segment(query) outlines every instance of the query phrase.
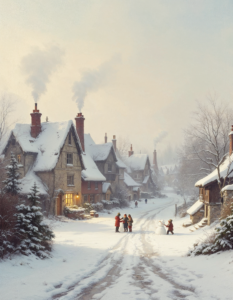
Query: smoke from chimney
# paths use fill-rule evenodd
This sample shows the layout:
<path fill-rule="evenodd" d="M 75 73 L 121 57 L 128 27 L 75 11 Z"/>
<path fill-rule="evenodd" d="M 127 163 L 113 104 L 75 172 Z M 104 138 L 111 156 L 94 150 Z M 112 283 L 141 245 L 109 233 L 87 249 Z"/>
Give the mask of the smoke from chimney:
<path fill-rule="evenodd" d="M 168 132 L 164 131 L 162 131 L 154 140 L 154 147 L 156 147 L 158 143 L 160 143 L 168 134 Z"/>
<path fill-rule="evenodd" d="M 36 103 L 39 99 L 47 90 L 47 85 L 50 81 L 51 75 L 55 72 L 62 61 L 62 57 L 64 53 L 60 48 L 56 46 L 52 46 L 52 47 L 42 50 L 38 48 L 33 48 L 30 54 L 24 57 L 21 62 L 21 68 L 22 72 L 26 75 L 26 83 L 32 87 L 32 95 Z"/>
<path fill-rule="evenodd" d="M 74 82 L 72 89 L 73 93 L 73 97 L 72 98 L 77 104 L 79 110 L 81 113 L 82 108 L 83 108 L 86 96 L 91 92 L 92 92 L 96 91 L 107 83 L 107 79 L 114 73 L 114 66 L 119 60 L 119 56 L 115 56 L 110 60 L 100 65 L 98 69 L 86 71 L 82 73 L 80 81 L 78 81 Z"/>

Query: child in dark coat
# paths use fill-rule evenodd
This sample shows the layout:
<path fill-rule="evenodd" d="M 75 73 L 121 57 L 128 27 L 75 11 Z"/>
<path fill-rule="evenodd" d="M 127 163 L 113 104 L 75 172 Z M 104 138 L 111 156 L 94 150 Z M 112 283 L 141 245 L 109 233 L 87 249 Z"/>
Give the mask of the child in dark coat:
<path fill-rule="evenodd" d="M 128 218 L 126 214 L 124 214 L 123 221 L 124 228 L 124 232 L 128 232 Z"/>

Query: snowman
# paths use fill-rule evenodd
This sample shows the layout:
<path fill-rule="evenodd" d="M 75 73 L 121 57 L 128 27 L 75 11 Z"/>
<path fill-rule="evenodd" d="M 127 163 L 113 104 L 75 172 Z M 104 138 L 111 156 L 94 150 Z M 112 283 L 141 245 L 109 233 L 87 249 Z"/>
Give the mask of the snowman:
<path fill-rule="evenodd" d="M 164 226 L 165 225 L 163 220 L 160 220 L 158 223 L 157 229 L 156 229 L 155 233 L 158 235 L 166 235 L 166 230 Z"/>

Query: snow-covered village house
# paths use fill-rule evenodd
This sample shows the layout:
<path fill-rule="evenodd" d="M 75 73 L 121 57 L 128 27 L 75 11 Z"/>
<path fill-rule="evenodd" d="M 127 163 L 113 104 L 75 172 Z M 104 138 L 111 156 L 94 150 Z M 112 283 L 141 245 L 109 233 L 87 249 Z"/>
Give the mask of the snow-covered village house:
<path fill-rule="evenodd" d="M 229 147 L 229 155 L 227 155 L 224 161 L 220 166 L 219 171 L 220 177 L 222 181 L 226 178 L 226 182 L 227 184 L 222 190 L 224 197 L 221 197 L 221 195 L 218 182 L 219 178 L 218 174 L 218 170 L 216 169 L 211 173 L 205 177 L 196 182 L 195 186 L 199 188 L 199 198 L 197 202 L 192 207 L 196 206 L 196 208 L 192 214 L 191 219 L 194 219 L 194 222 L 202 218 L 207 218 L 207 224 L 209 225 L 219 217 L 221 213 L 222 205 L 231 198 L 233 194 L 232 191 L 233 171 L 233 152 L 233 126 L 229 136 L 230 140 Z M 195 218 L 196 214 L 200 217 Z"/>
<path fill-rule="evenodd" d="M 83 152 L 82 157 L 84 162 L 85 168 L 82 172 L 82 198 L 84 203 L 88 202 L 90 203 L 94 203 L 98 202 L 103 199 L 107 199 L 110 200 L 111 188 L 105 183 L 106 179 L 105 176 L 100 172 L 93 158 L 93 152 L 89 151 L 89 146 L 91 138 L 90 135 L 84 135 L 84 123 L 85 119 L 82 113 L 78 113 L 76 119 L 75 117 L 76 127 L 77 133 L 80 139 L 81 144 Z"/>
<path fill-rule="evenodd" d="M 133 148 L 131 144 L 130 150 L 128 153 L 128 157 L 124 157 L 124 161 L 127 166 L 127 172 L 140 186 L 141 192 L 152 193 L 150 194 L 154 193 L 156 187 L 152 177 L 151 165 L 150 163 L 149 156 L 146 154 L 134 154 Z"/>
<path fill-rule="evenodd" d="M 37 108 L 37 104 L 35 104 L 35 108 L 31 114 L 31 124 L 16 124 L 5 144 L 2 153 L 5 157 L 4 160 L 5 164 L 9 163 L 11 152 L 13 152 L 18 162 L 21 181 L 21 194 L 28 194 L 34 183 L 38 186 L 41 197 L 42 206 L 44 210 L 48 210 L 52 213 L 59 215 L 63 214 L 64 207 L 75 204 L 81 204 L 81 173 L 84 168 L 81 145 L 79 139 L 72 121 L 60 122 L 47 122 L 41 123 L 41 114 Z"/>

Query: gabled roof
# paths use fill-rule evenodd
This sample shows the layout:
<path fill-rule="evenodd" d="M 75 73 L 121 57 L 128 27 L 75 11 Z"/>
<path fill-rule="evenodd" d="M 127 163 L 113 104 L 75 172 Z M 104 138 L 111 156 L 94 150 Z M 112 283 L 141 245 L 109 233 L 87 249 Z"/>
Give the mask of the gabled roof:
<path fill-rule="evenodd" d="M 59 122 L 49 122 L 41 123 L 41 132 L 36 139 L 31 136 L 31 124 L 16 124 L 14 130 L 13 128 L 12 133 L 22 149 L 25 152 L 35 153 L 37 156 L 33 168 L 33 172 L 45 171 L 49 171 L 54 169 L 57 163 L 60 153 L 61 149 L 63 146 L 67 137 L 69 131 L 72 127 L 75 135 L 80 154 L 82 153 L 80 141 L 73 124 L 73 121 L 69 121 Z M 83 165 L 82 158 L 81 159 L 82 166 Z M 3 151 L 6 149 L 4 147 Z"/>
<path fill-rule="evenodd" d="M 111 183 L 105 182 L 102 184 L 102 192 L 105 193 L 106 193 L 109 188 L 111 189 Z"/>
<path fill-rule="evenodd" d="M 220 167 L 220 178 L 231 177 L 233 177 L 233 153 L 231 156 L 227 156 L 225 160 Z M 219 179 L 218 176 L 218 172 L 216 168 L 214 171 L 200 180 L 196 182 L 195 186 L 198 187 L 203 187 Z"/>
<path fill-rule="evenodd" d="M 82 179 L 85 181 L 106 181 L 106 179 L 99 170 L 92 158 L 88 153 L 83 153 L 82 156 L 86 170 L 82 170 Z"/>
<path fill-rule="evenodd" d="M 130 175 L 125 172 L 124 173 L 124 183 L 129 187 L 138 187 L 142 185 L 140 184 L 135 181 L 134 180 Z"/>
<path fill-rule="evenodd" d="M 144 170 L 146 165 L 147 161 L 149 161 L 149 158 L 147 154 L 134 154 L 129 157 L 124 157 L 124 161 L 132 171 L 139 171 Z"/>
<path fill-rule="evenodd" d="M 27 172 L 26 176 L 21 179 L 20 180 L 20 185 L 21 189 L 20 194 L 27 194 L 31 193 L 31 189 L 33 186 L 35 182 L 36 184 L 40 195 L 48 195 L 47 190 L 48 192 L 48 187 L 42 181 L 42 180 L 31 170 Z"/>
<path fill-rule="evenodd" d="M 150 176 L 148 175 L 146 176 L 145 177 L 143 181 L 143 184 L 146 184 L 148 181 Z"/>
<path fill-rule="evenodd" d="M 85 148 L 85 152 L 86 152 L 91 156 L 94 161 L 105 161 L 108 157 L 111 151 L 112 151 L 115 158 L 117 160 L 115 152 L 113 148 L 113 144 L 112 143 L 96 144 L 95 143 L 92 138 L 90 134 L 85 134 L 84 137 Z"/>

